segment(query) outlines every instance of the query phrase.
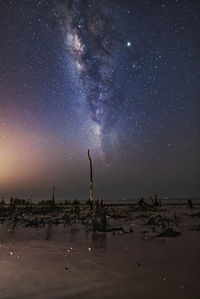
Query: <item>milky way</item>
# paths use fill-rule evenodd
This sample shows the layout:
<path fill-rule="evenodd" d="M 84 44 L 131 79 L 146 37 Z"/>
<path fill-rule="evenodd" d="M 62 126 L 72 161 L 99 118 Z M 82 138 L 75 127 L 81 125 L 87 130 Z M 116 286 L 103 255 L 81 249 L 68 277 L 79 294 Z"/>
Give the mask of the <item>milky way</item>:
<path fill-rule="evenodd" d="M 112 35 L 111 28 L 112 24 L 108 21 L 108 16 L 105 16 L 96 2 L 87 1 L 83 3 L 74 1 L 71 5 L 72 5 L 71 13 L 72 17 L 71 26 L 71 33 L 67 34 L 67 42 L 71 43 L 70 38 L 72 38 L 76 61 L 77 67 L 80 72 L 86 92 L 86 97 L 94 120 L 99 124 L 103 126 L 106 126 L 108 122 L 112 122 L 112 116 L 110 112 L 107 116 L 107 111 L 117 104 L 116 98 L 119 96 L 115 93 L 115 86 L 112 79 L 112 75 L 110 63 L 112 58 L 111 47 Z"/>
<path fill-rule="evenodd" d="M 105 135 L 109 134 L 114 127 L 117 118 L 119 114 L 120 108 L 123 104 L 123 101 L 119 91 L 116 87 L 116 83 L 113 79 L 113 54 L 119 44 L 116 40 L 112 14 L 107 12 L 105 4 L 91 0 L 89 1 L 66 1 L 65 5 L 61 7 L 62 13 L 63 13 L 64 8 L 66 12 L 63 19 L 61 18 L 59 23 L 61 31 L 63 31 L 63 42 L 66 49 L 70 54 L 75 65 L 77 76 L 81 79 L 82 86 L 79 86 L 80 90 L 84 93 L 86 103 L 90 112 L 91 118 L 96 123 L 96 134 L 102 138 Z"/>

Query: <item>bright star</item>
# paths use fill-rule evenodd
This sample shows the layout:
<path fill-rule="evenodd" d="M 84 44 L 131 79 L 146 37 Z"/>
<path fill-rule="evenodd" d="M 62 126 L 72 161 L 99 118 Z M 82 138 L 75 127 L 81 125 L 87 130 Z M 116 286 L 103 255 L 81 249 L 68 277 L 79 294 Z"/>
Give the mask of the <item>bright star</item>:
<path fill-rule="evenodd" d="M 131 42 L 129 40 L 127 43 L 127 47 L 130 47 L 131 46 Z"/>

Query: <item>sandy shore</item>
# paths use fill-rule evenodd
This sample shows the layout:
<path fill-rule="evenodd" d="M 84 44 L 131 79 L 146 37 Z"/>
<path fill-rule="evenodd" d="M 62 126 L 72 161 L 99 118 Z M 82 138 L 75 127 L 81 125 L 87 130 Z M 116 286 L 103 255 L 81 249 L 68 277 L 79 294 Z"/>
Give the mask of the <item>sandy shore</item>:
<path fill-rule="evenodd" d="M 14 227 L 12 221 L 6 221 L 0 225 L 0 298 L 199 298 L 200 290 L 199 278 L 200 268 L 199 254 L 200 250 L 200 205 L 190 209 L 185 206 L 165 206 L 152 211 L 134 211 L 125 207 L 123 208 L 112 207 L 108 214 L 108 228 L 115 228 L 121 227 L 124 229 L 105 233 L 88 231 L 76 220 L 66 226 L 62 224 L 39 228 L 28 227 L 18 224 Z M 181 234 L 174 237 L 157 237 L 160 233 L 164 232 L 169 228 Z M 117 218 L 112 216 L 118 214 Z"/>

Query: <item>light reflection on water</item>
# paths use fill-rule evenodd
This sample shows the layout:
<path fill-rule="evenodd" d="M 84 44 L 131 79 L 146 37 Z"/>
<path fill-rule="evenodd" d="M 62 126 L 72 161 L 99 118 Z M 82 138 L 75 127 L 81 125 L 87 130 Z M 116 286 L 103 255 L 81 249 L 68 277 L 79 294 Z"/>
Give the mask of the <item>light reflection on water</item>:
<path fill-rule="evenodd" d="M 107 238 L 106 233 L 92 233 L 91 242 L 91 249 L 94 250 L 102 250 L 106 249 L 106 242 Z"/>
<path fill-rule="evenodd" d="M 51 228 L 47 227 L 43 228 L 33 228 L 27 227 L 29 228 L 22 227 L 18 225 L 14 227 L 12 223 L 5 223 L 0 225 L 0 237 L 2 242 L 12 242 L 16 243 L 19 241 L 37 241 L 35 242 L 43 241 L 47 241 L 59 244 L 71 244 L 89 251 L 94 251 L 100 252 L 105 250 L 107 245 L 107 237 L 106 233 L 92 232 L 85 232 L 82 230 L 76 229 L 72 229 L 66 230 L 63 225 L 53 226 Z"/>

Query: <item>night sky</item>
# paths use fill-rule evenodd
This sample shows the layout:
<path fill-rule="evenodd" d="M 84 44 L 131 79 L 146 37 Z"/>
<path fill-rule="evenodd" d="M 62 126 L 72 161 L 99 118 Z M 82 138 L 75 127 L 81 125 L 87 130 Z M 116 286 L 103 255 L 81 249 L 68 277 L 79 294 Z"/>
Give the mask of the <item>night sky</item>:
<path fill-rule="evenodd" d="M 94 167 L 94 192 L 96 197 L 111 198 L 135 198 L 152 195 L 156 190 L 161 197 L 192 197 L 200 195 L 199 175 L 200 129 L 200 81 L 200 1 L 196 0 L 150 0 L 0 0 L 0 197 L 20 196 L 18 197 L 48 198 L 51 194 L 52 186 L 56 184 L 57 198 L 71 198 L 88 199 L 89 177 L 89 165 L 87 152 L 90 148 Z"/>

